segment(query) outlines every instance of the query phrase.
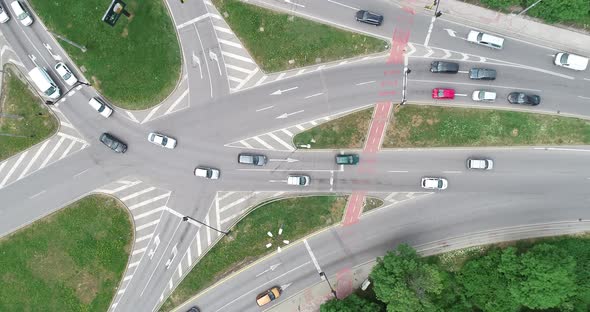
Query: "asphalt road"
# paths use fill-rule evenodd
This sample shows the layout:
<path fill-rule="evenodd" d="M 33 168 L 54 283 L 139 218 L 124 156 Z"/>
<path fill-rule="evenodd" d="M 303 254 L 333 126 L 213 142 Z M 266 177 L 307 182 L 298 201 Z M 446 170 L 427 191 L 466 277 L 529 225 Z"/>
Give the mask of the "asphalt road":
<path fill-rule="evenodd" d="M 332 229 L 308 240 L 322 270 L 331 275 L 344 265 L 354 265 L 383 254 L 400 242 L 426 242 L 451 235 L 518 224 L 582 218 L 590 174 L 586 165 L 589 155 L 587 147 L 558 150 L 524 148 L 395 150 L 360 156 L 371 163 L 370 171 L 362 167 L 337 167 L 332 160 L 337 151 L 263 152 L 273 159 L 294 158 L 296 162 L 272 162 L 260 169 L 236 164 L 237 153 L 248 150 L 226 147 L 229 143 L 383 101 L 399 102 L 402 91 L 402 74 L 388 75 L 386 71 L 403 71 L 404 63 L 388 64 L 386 55 L 314 71 L 231 93 L 228 71 L 232 56 L 223 50 L 214 11 L 202 1 L 169 1 L 169 6 L 181 43 L 184 62 L 182 70 L 187 83 L 178 85 L 186 93 L 190 107 L 162 115 L 148 122 L 134 122 L 132 113 L 118 108 L 108 120 L 101 117 L 85 103 L 98 93 L 91 87 L 84 86 L 69 93 L 56 105 L 91 146 L 0 188 L 0 235 L 4 236 L 111 182 L 136 177 L 170 191 L 170 198 L 145 248 L 134 249 L 140 259 L 128 268 L 129 278 L 122 282 L 110 311 L 151 311 L 158 307 L 187 272 L 187 265 L 181 262 L 202 228 L 197 224 L 180 221 L 186 214 L 200 220 L 207 220 L 218 191 L 335 192 L 346 193 L 360 189 L 378 192 L 419 192 L 419 179 L 424 176 L 444 176 L 450 181 L 448 190 L 403 206 L 374 213 L 353 226 Z M 418 13 L 409 21 L 400 8 L 390 1 L 375 1 L 369 4 L 359 1 L 307 1 L 301 6 L 279 1 L 265 1 L 265 5 L 390 40 L 397 29 L 409 30 L 408 67 L 412 70 L 408 82 L 408 101 L 429 102 L 432 87 L 448 87 L 468 96 L 458 97 L 451 103 L 457 105 L 484 105 L 470 101 L 470 92 L 480 88 L 498 91 L 498 102 L 486 106 L 590 116 L 586 91 L 590 83 L 588 72 L 576 72 L 553 66 L 550 55 L 558 50 L 506 38 L 505 49 L 497 51 L 469 44 L 462 39 L 470 28 L 439 19 L 429 36 L 430 16 Z M 195 301 L 211 310 L 246 311 L 253 308 L 253 294 L 271 284 L 288 285 L 286 296 L 318 281 L 317 270 L 305 247 L 298 244 L 213 289 Z M 36 65 L 45 67 L 65 94 L 66 87 L 52 69 L 58 57 L 75 67 L 36 17 L 32 27 L 24 27 L 13 19 L 0 28 L 27 71 Z M 471 81 L 464 72 L 453 75 L 432 74 L 428 71 L 430 61 L 439 59 L 459 61 L 463 72 L 474 66 L 498 69 L 498 79 L 492 82 Z M 503 100 L 512 90 L 523 90 L 540 94 L 543 102 L 537 107 L 516 107 Z M 362 3 L 364 8 L 386 13 L 385 25 L 377 27 L 357 23 L 351 16 Z M 102 132 L 110 132 L 127 143 L 130 149 L 123 155 L 114 154 L 99 143 L 98 138 Z M 467 172 L 464 160 L 470 156 L 488 156 L 497 162 L 493 172 Z M 173 150 L 165 150 L 146 142 L 149 131 L 159 131 L 178 138 L 179 146 Z M 193 170 L 198 164 L 221 168 L 221 180 L 205 181 L 194 177 Z M 306 188 L 289 187 L 285 181 L 289 173 L 307 173 L 313 182 Z M 282 263 L 276 271 L 253 278 L 266 264 Z M 208 233 L 209 246 L 218 238 Z M 454 37 L 445 29 L 453 29 Z"/>

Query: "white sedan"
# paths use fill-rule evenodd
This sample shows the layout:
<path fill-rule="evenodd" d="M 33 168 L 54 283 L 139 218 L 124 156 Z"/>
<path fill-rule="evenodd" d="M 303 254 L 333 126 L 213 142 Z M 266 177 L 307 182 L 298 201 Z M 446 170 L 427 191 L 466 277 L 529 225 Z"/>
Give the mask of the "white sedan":
<path fill-rule="evenodd" d="M 427 178 L 422 178 L 421 183 L 422 188 L 427 189 L 435 189 L 442 190 L 446 189 L 448 185 L 448 181 L 446 179 L 442 178 L 430 177 L 425 177 Z"/>
<path fill-rule="evenodd" d="M 0 23 L 6 23 L 10 19 L 3 7 L 0 6 Z"/>
<path fill-rule="evenodd" d="M 75 85 L 78 81 L 78 80 L 73 74 L 69 68 L 63 63 L 59 62 L 54 67 L 57 72 L 62 79 L 70 86 L 71 86 Z"/>
<path fill-rule="evenodd" d="M 176 139 L 167 136 L 159 133 L 158 133 L 153 132 L 148 134 L 148 141 L 152 143 L 169 149 L 173 149 L 176 147 L 177 143 Z"/>
<path fill-rule="evenodd" d="M 494 102 L 496 98 L 496 92 L 481 90 L 475 90 L 472 95 L 472 99 L 473 101 L 490 102 Z"/>
<path fill-rule="evenodd" d="M 217 169 L 206 167 L 198 166 L 200 167 L 196 167 L 194 172 L 195 176 L 204 178 L 209 179 L 219 179 L 220 175 L 220 171 Z"/>

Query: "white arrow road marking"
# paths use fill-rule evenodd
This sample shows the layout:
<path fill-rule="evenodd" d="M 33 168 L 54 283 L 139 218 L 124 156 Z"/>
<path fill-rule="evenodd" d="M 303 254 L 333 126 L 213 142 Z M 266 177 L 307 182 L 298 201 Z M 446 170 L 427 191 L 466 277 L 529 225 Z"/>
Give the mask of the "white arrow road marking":
<path fill-rule="evenodd" d="M 299 88 L 297 87 L 293 87 L 291 88 L 283 90 L 280 90 L 280 89 L 270 94 L 273 95 L 281 95 L 283 93 L 297 89 Z"/>
<path fill-rule="evenodd" d="M 299 113 L 304 112 L 304 110 L 299 110 L 301 111 L 297 111 L 292 113 L 285 113 L 281 115 L 276 117 L 276 119 L 284 119 L 288 117 Z"/>
<path fill-rule="evenodd" d="M 209 50 L 209 55 L 210 59 L 214 60 L 217 64 L 220 76 L 222 76 L 222 72 L 220 67 L 220 63 L 218 59 L 217 54 L 211 50 Z"/>
<path fill-rule="evenodd" d="M 276 263 L 278 264 L 271 265 L 270 268 L 267 269 L 256 275 L 256 277 L 258 277 L 270 271 L 274 271 L 277 267 L 281 265 L 281 263 Z"/>
<path fill-rule="evenodd" d="M 43 44 L 48 51 L 52 58 L 57 61 L 61 61 L 62 59 L 62 57 L 58 55 L 54 54 L 53 55 L 52 49 L 50 45 L 46 43 L 43 43 Z"/>
<path fill-rule="evenodd" d="M 299 161 L 300 160 L 289 158 L 285 159 L 269 159 L 269 161 L 287 162 L 289 162 L 290 163 Z"/>
<path fill-rule="evenodd" d="M 159 235 L 159 234 L 155 236 L 154 241 L 154 245 L 155 245 L 153 249 L 150 249 L 149 253 L 148 254 L 150 261 L 155 253 L 155 252 L 158 247 L 160 242 Z"/>
<path fill-rule="evenodd" d="M 456 37 L 456 32 L 454 30 L 450 29 L 444 29 L 447 31 L 448 35 L 452 37 Z"/>
<path fill-rule="evenodd" d="M 292 283 L 287 283 L 289 284 L 285 284 L 280 286 L 281 290 L 284 290 L 288 288 Z"/>
<path fill-rule="evenodd" d="M 294 3 L 290 0 L 284 0 L 285 2 L 299 7 L 305 8 L 305 6 L 297 3 Z"/>
<path fill-rule="evenodd" d="M 193 50 L 192 59 L 192 66 L 195 67 L 198 65 L 200 71 L 200 75 L 201 79 L 203 79 L 203 75 L 202 70 L 200 58 L 196 55 L 194 51 Z"/>
<path fill-rule="evenodd" d="M 456 92 L 455 96 L 465 96 L 466 98 L 467 94 L 457 94 Z"/>
<path fill-rule="evenodd" d="M 174 245 L 171 252 L 172 255 L 171 258 L 169 258 L 165 265 L 167 270 L 169 268 L 171 264 L 175 258 L 177 254 L 177 250 L 178 252 L 176 245 Z"/>

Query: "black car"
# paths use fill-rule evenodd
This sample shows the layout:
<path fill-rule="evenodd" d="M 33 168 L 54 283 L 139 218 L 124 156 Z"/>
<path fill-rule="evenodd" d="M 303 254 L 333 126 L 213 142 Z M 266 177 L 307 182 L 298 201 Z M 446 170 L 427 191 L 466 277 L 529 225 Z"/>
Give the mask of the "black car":
<path fill-rule="evenodd" d="M 108 147 L 114 151 L 118 153 L 125 153 L 127 149 L 127 145 L 121 141 L 119 139 L 108 133 L 103 133 L 100 137 L 100 141 Z"/>
<path fill-rule="evenodd" d="M 188 311 L 187 309 L 187 312 L 200 312 L 200 310 L 195 306 L 191 307 Z"/>
<path fill-rule="evenodd" d="M 540 96 L 536 95 L 528 95 L 522 92 L 513 92 L 508 95 L 508 99 L 509 103 L 514 104 L 522 104 L 531 105 L 535 106 L 540 104 L 541 100 Z"/>
<path fill-rule="evenodd" d="M 357 21 L 377 26 L 381 25 L 383 21 L 383 16 L 379 14 L 372 12 L 364 10 L 361 10 L 356 13 L 356 19 Z"/>
<path fill-rule="evenodd" d="M 434 61 L 431 63 L 431 67 L 430 71 L 434 73 L 457 73 L 459 70 L 459 63 L 440 61 Z"/>
<path fill-rule="evenodd" d="M 496 78 L 496 70 L 492 69 L 482 68 L 474 68 L 470 69 L 469 77 L 470 79 L 479 80 L 495 80 Z"/>
<path fill-rule="evenodd" d="M 258 154 L 240 153 L 238 156 L 238 163 L 243 164 L 247 164 L 261 166 L 265 165 L 267 161 L 267 157 L 264 155 Z"/>

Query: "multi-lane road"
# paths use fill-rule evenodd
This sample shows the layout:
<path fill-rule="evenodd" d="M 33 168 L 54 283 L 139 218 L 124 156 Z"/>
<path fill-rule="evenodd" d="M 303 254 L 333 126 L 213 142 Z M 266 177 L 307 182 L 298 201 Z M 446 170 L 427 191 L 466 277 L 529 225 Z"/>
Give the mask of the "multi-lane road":
<path fill-rule="evenodd" d="M 284 285 L 286 297 L 318 281 L 320 269 L 330 276 L 342 268 L 354 266 L 379 256 L 399 242 L 424 243 L 446 237 L 502 227 L 590 218 L 585 210 L 590 173 L 585 165 L 590 155 L 588 147 L 524 148 L 391 150 L 361 155 L 361 166 L 342 168 L 333 163 L 334 151 L 300 151 L 291 144 L 293 134 L 358 108 L 380 102 L 401 100 L 403 68 L 408 66 L 407 100 L 427 104 L 433 87 L 449 87 L 464 95 L 481 88 L 497 91 L 498 99 L 493 107 L 585 116 L 590 116 L 590 71 L 575 72 L 552 65 L 552 55 L 568 47 L 547 47 L 528 40 L 507 37 L 504 50 L 493 50 L 470 44 L 464 39 L 470 28 L 442 17 L 433 22 L 431 14 L 420 11 L 414 14 L 393 1 L 249 1 L 382 38 L 397 50 L 399 32 L 408 34 L 401 61 L 391 62 L 398 55 L 386 54 L 326 64 L 279 74 L 264 74 L 255 64 L 213 6 L 208 1 L 167 1 L 183 50 L 182 78 L 173 94 L 162 105 L 139 113 L 118 109 L 106 120 L 88 107 L 87 100 L 98 93 L 89 85 L 74 88 L 51 108 L 61 119 L 61 139 L 37 146 L 0 164 L 0 236 L 8 234 L 92 192 L 106 192 L 120 198 L 129 208 L 134 219 L 135 242 L 126 271 L 109 311 L 152 311 L 158 307 L 221 235 L 193 222 L 181 222 L 186 214 L 226 231 L 248 207 L 265 198 L 279 197 L 287 192 L 336 192 L 345 194 L 359 190 L 380 194 L 423 192 L 418 183 L 422 176 L 446 176 L 450 188 L 371 214 L 352 226 L 333 228 L 285 250 L 219 284 L 194 300 L 205 311 L 255 311 L 254 296 L 271 285 Z M 24 72 L 35 66 L 46 67 L 65 94 L 67 89 L 52 69 L 58 58 L 75 67 L 36 16 L 30 28 L 11 20 L 0 28 Z M 263 168 L 244 167 L 235 163 L 238 152 L 259 149 L 273 160 Z M 504 100 L 509 91 L 530 91 L 543 97 L 539 107 L 515 107 Z M 351 17 L 360 6 L 386 14 L 385 24 L 380 27 L 359 24 Z M 102 132 L 111 132 L 125 141 L 130 149 L 123 155 L 114 154 L 97 141 Z M 487 156 L 495 160 L 496 168 L 490 172 L 467 172 L 464 160 L 470 156 Z M 147 142 L 146 135 L 155 130 L 178 138 L 178 148 L 167 151 Z M 428 70 L 431 60 L 459 61 L 461 73 L 453 75 L 432 74 Z M 492 82 L 471 81 L 464 72 L 475 66 L 497 69 L 499 78 Z M 221 168 L 221 180 L 207 181 L 194 177 L 193 170 L 198 164 Z M 308 173 L 313 181 L 309 187 L 295 189 L 284 182 L 290 173 Z M 448 103 L 455 105 L 478 105 L 467 96 Z M 258 276 L 266 267 L 281 262 L 277 269 Z M 63 135 L 65 129 L 76 129 L 75 135 Z M 76 153 L 70 152 L 76 143 L 81 147 Z M 363 160 L 371 159 L 369 170 L 363 164 Z"/>

